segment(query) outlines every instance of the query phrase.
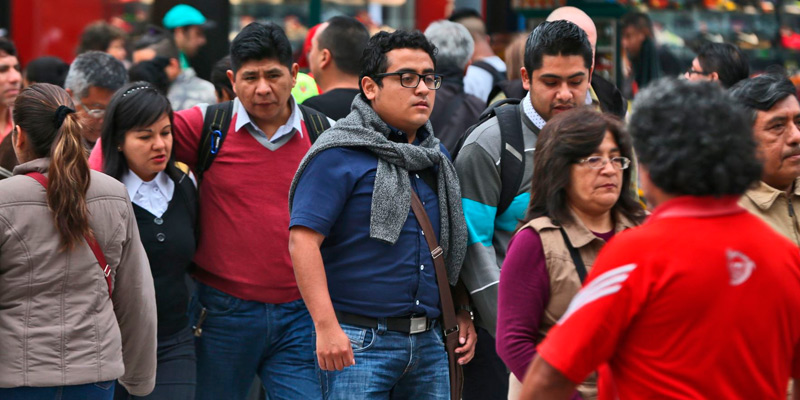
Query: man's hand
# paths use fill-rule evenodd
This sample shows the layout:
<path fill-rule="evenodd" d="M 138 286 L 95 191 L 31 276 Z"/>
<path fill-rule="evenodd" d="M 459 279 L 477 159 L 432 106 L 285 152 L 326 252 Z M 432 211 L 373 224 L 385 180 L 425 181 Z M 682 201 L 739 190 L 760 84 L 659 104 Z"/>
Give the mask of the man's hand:
<path fill-rule="evenodd" d="M 319 364 L 321 369 L 330 371 L 335 370 L 341 371 L 344 368 L 355 364 L 351 343 L 349 339 L 338 324 L 330 328 L 317 330 L 316 351 Z"/>
<path fill-rule="evenodd" d="M 459 365 L 463 365 L 471 361 L 474 356 L 475 348 L 477 341 L 477 336 L 470 313 L 464 310 L 459 310 L 457 313 L 457 318 L 459 330 L 459 342 L 462 346 L 456 348 L 455 353 L 461 355 L 458 360 Z"/>

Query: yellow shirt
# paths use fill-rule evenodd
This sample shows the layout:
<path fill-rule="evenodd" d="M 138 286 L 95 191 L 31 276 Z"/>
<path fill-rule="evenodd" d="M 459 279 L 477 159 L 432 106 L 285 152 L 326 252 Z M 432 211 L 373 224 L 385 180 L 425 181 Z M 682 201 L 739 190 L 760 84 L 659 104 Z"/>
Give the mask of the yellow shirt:
<path fill-rule="evenodd" d="M 800 211 L 800 177 L 795 181 L 793 190 L 790 195 L 783 191 L 774 188 L 761 181 L 756 188 L 748 190 L 740 200 L 739 204 L 763 220 L 775 230 L 789 239 L 800 247 L 800 226 L 797 215 Z"/>

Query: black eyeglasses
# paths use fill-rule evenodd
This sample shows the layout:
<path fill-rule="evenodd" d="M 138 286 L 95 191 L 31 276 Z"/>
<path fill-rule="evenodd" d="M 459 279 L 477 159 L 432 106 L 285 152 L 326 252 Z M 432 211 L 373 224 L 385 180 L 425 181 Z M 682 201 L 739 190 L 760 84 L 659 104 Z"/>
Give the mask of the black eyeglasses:
<path fill-rule="evenodd" d="M 400 83 L 402 87 L 409 88 L 417 88 L 421 80 L 424 80 L 425 86 L 431 90 L 436 90 L 440 88 L 442 81 L 442 76 L 434 73 L 420 74 L 413 72 L 393 72 L 389 73 L 383 73 L 375 75 L 375 78 L 382 78 L 388 76 L 393 76 L 395 75 L 400 77 Z"/>
<path fill-rule="evenodd" d="M 694 74 L 698 74 L 704 76 L 708 75 L 708 73 L 705 73 L 702 71 L 695 70 L 693 67 L 691 67 L 686 71 L 686 75 L 690 76 Z"/>

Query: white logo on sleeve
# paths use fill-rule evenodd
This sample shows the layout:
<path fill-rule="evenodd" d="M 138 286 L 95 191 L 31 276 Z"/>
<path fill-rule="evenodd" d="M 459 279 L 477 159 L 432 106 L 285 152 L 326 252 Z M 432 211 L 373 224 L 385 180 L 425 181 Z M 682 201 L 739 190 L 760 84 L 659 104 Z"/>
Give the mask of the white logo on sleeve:
<path fill-rule="evenodd" d="M 727 257 L 727 265 L 730 277 L 730 284 L 733 286 L 737 286 L 745 282 L 751 275 L 756 266 L 752 260 L 744 254 L 738 251 L 727 249 L 726 253 Z"/>
<path fill-rule="evenodd" d="M 637 266 L 636 264 L 628 264 L 610 270 L 600 275 L 579 291 L 577 295 L 574 297 L 565 313 L 557 323 L 562 324 L 574 313 L 584 306 L 603 297 L 616 293 L 621 289 L 622 285 L 628 278 L 630 274 Z"/>

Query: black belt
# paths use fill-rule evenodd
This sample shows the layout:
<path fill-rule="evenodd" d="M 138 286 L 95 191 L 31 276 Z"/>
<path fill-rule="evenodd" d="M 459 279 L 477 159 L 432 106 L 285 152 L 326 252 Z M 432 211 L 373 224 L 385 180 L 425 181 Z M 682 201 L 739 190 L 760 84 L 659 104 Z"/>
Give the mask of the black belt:
<path fill-rule="evenodd" d="M 415 334 L 424 332 L 430 330 L 433 326 L 436 320 L 422 316 L 423 317 L 415 317 L 385 318 L 387 330 L 409 334 Z M 335 313 L 339 322 L 360 327 L 377 329 L 379 325 L 379 319 L 344 312 L 336 311 Z"/>

